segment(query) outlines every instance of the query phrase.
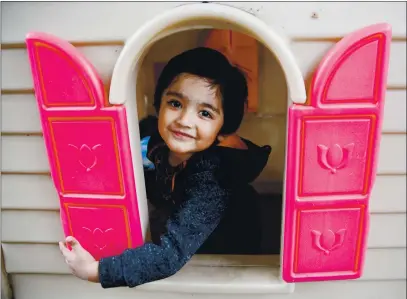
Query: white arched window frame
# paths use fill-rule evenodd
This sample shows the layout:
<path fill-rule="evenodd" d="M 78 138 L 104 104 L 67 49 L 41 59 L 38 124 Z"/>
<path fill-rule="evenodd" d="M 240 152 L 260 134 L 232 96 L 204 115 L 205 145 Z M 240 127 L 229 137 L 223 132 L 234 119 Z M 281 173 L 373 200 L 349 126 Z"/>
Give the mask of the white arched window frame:
<path fill-rule="evenodd" d="M 264 23 L 252 15 L 238 9 L 223 5 L 204 4 L 206 5 L 187 5 L 176 8 L 158 16 L 136 31 L 136 33 L 127 40 L 114 68 L 110 88 L 109 102 L 113 105 L 125 105 L 127 112 L 127 120 L 131 133 L 129 137 L 135 165 L 140 165 L 141 150 L 139 144 L 138 122 L 136 101 L 137 79 L 143 59 L 153 44 L 159 40 L 178 32 L 195 29 L 201 29 L 225 27 L 236 29 L 255 38 L 266 46 L 277 58 L 280 63 L 285 75 L 289 93 L 288 106 L 292 103 L 304 104 L 306 100 L 306 92 L 303 77 L 286 41 Z M 135 178 L 141 177 L 139 170 L 135 168 Z M 147 219 L 142 219 L 144 232 Z M 143 204 L 140 209 L 146 209 Z"/>

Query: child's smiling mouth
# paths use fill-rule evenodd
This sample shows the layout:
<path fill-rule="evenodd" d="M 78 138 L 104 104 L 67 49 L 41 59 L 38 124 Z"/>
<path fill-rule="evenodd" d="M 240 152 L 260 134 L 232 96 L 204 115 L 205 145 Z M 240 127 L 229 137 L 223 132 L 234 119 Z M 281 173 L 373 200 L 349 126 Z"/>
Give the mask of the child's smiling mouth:
<path fill-rule="evenodd" d="M 179 140 L 187 140 L 194 139 L 194 137 L 186 133 L 184 133 L 180 131 L 174 130 L 170 130 L 170 131 L 175 138 Z"/>

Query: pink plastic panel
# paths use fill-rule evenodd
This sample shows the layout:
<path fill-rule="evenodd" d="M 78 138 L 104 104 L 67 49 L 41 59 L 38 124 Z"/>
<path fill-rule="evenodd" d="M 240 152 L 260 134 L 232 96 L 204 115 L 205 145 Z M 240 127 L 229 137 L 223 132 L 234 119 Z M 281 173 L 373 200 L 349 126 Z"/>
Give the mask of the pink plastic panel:
<path fill-rule="evenodd" d="M 29 33 L 26 40 L 36 94 L 49 161 L 52 178 L 60 199 L 62 224 L 65 234 L 75 236 L 90 253 L 96 258 L 118 254 L 127 248 L 140 246 L 143 242 L 142 238 L 129 140 L 125 108 L 121 106 L 109 106 L 104 91 L 102 82 L 92 65 L 70 44 L 51 35 L 42 33 Z"/>
<path fill-rule="evenodd" d="M 372 154 L 372 149 L 370 144 L 372 140 L 371 135 L 374 129 L 375 120 L 372 116 L 366 115 L 351 116 L 345 117 L 322 115 L 324 116 L 305 116 L 302 118 L 301 131 L 303 148 L 301 148 L 299 165 L 301 165 L 300 171 L 299 192 L 299 196 L 311 196 L 341 194 L 366 194 L 369 177 L 370 167 L 369 161 Z"/>
<path fill-rule="evenodd" d="M 358 278 L 362 276 L 369 225 L 369 200 L 375 177 L 379 150 L 387 75 L 391 30 L 388 24 L 377 24 L 355 32 L 344 38 L 328 52 L 316 71 L 311 87 L 309 98 L 306 105 L 293 105 L 289 110 L 286 175 L 283 268 L 283 279 L 288 282 L 297 282 L 350 279 Z"/>
<path fill-rule="evenodd" d="M 84 117 L 75 119 L 65 118 L 48 118 L 51 135 L 51 139 L 55 157 L 61 188 L 64 193 L 94 193 L 118 195 L 124 195 L 122 172 L 118 150 L 115 123 L 113 117 Z"/>
<path fill-rule="evenodd" d="M 107 254 L 112 255 L 117 255 L 123 252 L 123 248 L 131 247 L 131 240 L 127 212 L 125 205 L 110 205 L 88 206 L 77 204 L 67 204 L 65 206 L 65 210 L 70 227 L 69 228 L 70 234 L 74 235 L 79 239 L 84 240 L 86 247 L 90 249 L 94 254 L 95 259 L 99 259 Z"/>
<path fill-rule="evenodd" d="M 340 208 L 336 207 L 316 208 L 308 208 L 298 209 L 297 218 L 298 226 L 299 230 L 296 236 L 299 245 L 295 256 L 294 267 L 294 272 L 301 274 L 305 274 L 315 272 L 332 272 L 336 271 L 352 273 L 358 266 L 358 260 L 357 256 L 362 239 L 362 233 L 358 228 L 364 223 L 364 214 L 365 210 L 363 206 L 347 207 Z M 329 228 L 327 228 L 327 222 L 331 222 Z"/>

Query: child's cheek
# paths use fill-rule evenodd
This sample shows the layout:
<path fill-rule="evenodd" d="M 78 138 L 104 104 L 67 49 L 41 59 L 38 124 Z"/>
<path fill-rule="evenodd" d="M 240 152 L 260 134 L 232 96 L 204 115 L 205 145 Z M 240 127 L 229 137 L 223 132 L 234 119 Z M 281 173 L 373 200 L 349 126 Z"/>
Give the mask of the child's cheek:
<path fill-rule="evenodd" d="M 162 118 L 163 123 L 167 126 L 169 125 L 176 120 L 177 117 L 178 116 L 176 115 L 180 113 L 176 110 L 174 110 L 170 108 L 167 107 L 163 109 Z"/>
<path fill-rule="evenodd" d="M 206 126 L 201 126 L 202 130 L 200 135 L 202 140 L 204 141 L 205 145 L 209 147 L 215 140 L 217 137 L 217 131 L 213 126 L 213 125 L 206 124 Z"/>
<path fill-rule="evenodd" d="M 168 126 L 168 122 L 170 121 L 171 110 L 165 107 L 163 107 L 162 109 L 161 107 L 160 113 L 158 117 L 158 119 L 159 125 L 164 126 Z"/>

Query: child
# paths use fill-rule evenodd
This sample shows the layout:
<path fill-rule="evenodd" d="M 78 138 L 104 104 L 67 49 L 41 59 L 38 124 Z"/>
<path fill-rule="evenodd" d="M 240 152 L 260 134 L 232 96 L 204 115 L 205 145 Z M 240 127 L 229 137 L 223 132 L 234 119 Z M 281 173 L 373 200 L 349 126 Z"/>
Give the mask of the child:
<path fill-rule="evenodd" d="M 148 152 L 147 157 L 151 164 L 146 163 L 145 170 L 147 197 L 153 208 L 150 215 L 150 226 L 152 241 L 137 248 L 125 250 L 121 255 L 105 258 L 97 262 L 71 235 L 65 239 L 72 247 L 71 251 L 60 241 L 60 249 L 73 274 L 82 279 L 100 283 L 103 288 L 126 286 L 132 287 L 171 276 L 181 269 L 195 253 L 220 254 L 254 254 L 259 249 L 261 228 L 255 208 L 255 200 L 258 195 L 249 184 L 260 174 L 267 162 L 271 150 L 269 146 L 260 147 L 247 140 L 238 137 L 235 133 L 239 127 L 243 117 L 248 94 L 246 79 L 243 74 L 220 53 L 208 48 L 198 48 L 182 53 L 170 60 L 163 70 L 157 82 L 154 98 L 154 105 L 159 118 L 149 117 L 140 122 L 141 139 L 148 140 Z"/>

